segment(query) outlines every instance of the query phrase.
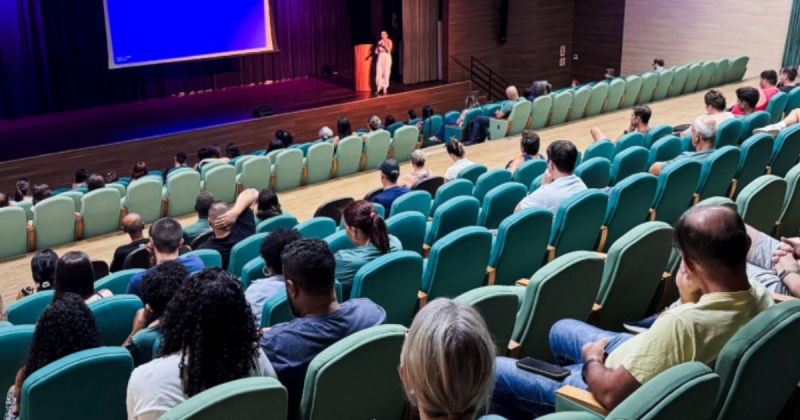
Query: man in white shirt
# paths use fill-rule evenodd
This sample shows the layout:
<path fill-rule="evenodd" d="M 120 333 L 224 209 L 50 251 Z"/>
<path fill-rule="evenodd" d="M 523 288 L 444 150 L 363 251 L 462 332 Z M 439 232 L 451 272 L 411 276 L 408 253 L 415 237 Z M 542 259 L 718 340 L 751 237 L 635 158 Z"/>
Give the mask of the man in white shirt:
<path fill-rule="evenodd" d="M 582 180 L 574 174 L 578 153 L 576 146 L 568 140 L 559 140 L 550 144 L 547 150 L 548 160 L 548 167 L 544 174 L 540 187 L 520 202 L 514 212 L 531 207 L 540 207 L 548 209 L 555 215 L 562 203 L 575 194 L 588 189 Z"/>

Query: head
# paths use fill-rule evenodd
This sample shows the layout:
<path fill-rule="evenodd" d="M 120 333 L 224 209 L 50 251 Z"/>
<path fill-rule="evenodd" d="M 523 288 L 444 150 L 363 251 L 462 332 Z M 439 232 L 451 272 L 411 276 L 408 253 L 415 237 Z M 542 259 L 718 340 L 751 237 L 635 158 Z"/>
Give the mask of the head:
<path fill-rule="evenodd" d="M 531 87 L 531 94 L 536 97 L 539 97 L 548 94 L 550 89 L 550 86 L 548 82 L 544 80 L 540 80 L 534 82 Z"/>
<path fill-rule="evenodd" d="M 351 241 L 354 245 L 361 246 L 371 243 L 379 250 L 381 254 L 386 254 L 390 250 L 388 230 L 384 220 L 376 211 L 374 206 L 370 202 L 363 200 L 359 200 L 351 203 L 346 206 L 343 211 L 346 232 Z"/>
<path fill-rule="evenodd" d="M 122 220 L 122 226 L 121 228 L 124 233 L 128 234 L 131 238 L 135 240 L 143 238 L 143 233 L 144 225 L 143 221 L 141 217 L 138 213 L 128 213 Z"/>
<path fill-rule="evenodd" d="M 480 107 L 480 103 L 476 95 L 474 94 L 469 94 L 465 99 L 465 108 L 467 109 L 471 109 Z"/>
<path fill-rule="evenodd" d="M 726 108 L 726 100 L 723 94 L 719 90 L 712 89 L 705 94 L 704 98 L 706 109 L 709 114 L 715 113 L 724 112 Z"/>
<path fill-rule="evenodd" d="M 615 69 L 613 68 L 606 68 L 604 74 L 604 78 L 607 79 L 613 79 L 615 76 Z"/>
<path fill-rule="evenodd" d="M 285 147 L 290 147 L 293 143 L 293 139 L 292 135 L 288 131 L 282 130 L 277 130 L 275 136 L 275 138 L 279 140 L 283 143 Z"/>
<path fill-rule="evenodd" d="M 337 121 L 337 136 L 341 139 L 352 135 L 352 129 L 350 121 L 345 117 L 340 117 Z"/>
<path fill-rule="evenodd" d="M 465 157 L 465 151 L 463 146 L 461 142 L 452 138 L 449 143 L 446 144 L 446 150 L 449 155 L 454 161 L 462 159 Z"/>
<path fill-rule="evenodd" d="M 422 109 L 422 114 L 421 118 L 424 120 L 431 118 L 434 114 L 434 112 L 433 108 L 429 105 L 425 105 Z"/>
<path fill-rule="evenodd" d="M 396 122 L 395 118 L 391 115 L 387 115 L 384 120 L 384 127 L 388 127 L 387 128 L 391 125 L 396 123 Z"/>
<path fill-rule="evenodd" d="M 327 140 L 333 138 L 334 136 L 332 129 L 327 126 L 325 126 L 320 129 L 319 134 L 319 138 L 323 140 Z"/>
<path fill-rule="evenodd" d="M 7 207 L 9 206 L 10 202 L 9 197 L 5 194 L 1 192 L 0 193 L 0 208 Z"/>
<path fill-rule="evenodd" d="M 532 130 L 524 130 L 521 136 L 520 143 L 521 150 L 523 154 L 530 156 L 534 156 L 538 155 L 540 147 L 540 139 L 538 135 Z"/>
<path fill-rule="evenodd" d="M 198 219 L 208 219 L 209 211 L 212 204 L 216 201 L 214 196 L 209 192 L 205 190 L 201 190 L 196 199 L 196 203 L 194 209 L 198 214 Z"/>
<path fill-rule="evenodd" d="M 375 131 L 379 129 L 380 129 L 381 124 L 381 120 L 377 115 L 373 115 L 369 117 L 368 122 L 368 127 L 370 131 Z"/>
<path fill-rule="evenodd" d="M 388 39 L 388 35 L 387 31 L 381 31 L 380 36 L 382 37 L 380 38 L 384 40 Z"/>
<path fill-rule="evenodd" d="M 52 289 L 55 282 L 56 267 L 58 263 L 59 259 L 58 255 L 51 249 L 43 249 L 45 250 L 38 251 L 31 260 L 31 271 L 34 283 L 39 291 Z"/>
<path fill-rule="evenodd" d="M 85 183 L 88 177 L 88 175 L 85 169 L 77 169 L 75 172 L 75 183 L 77 184 L 81 184 Z"/>
<path fill-rule="evenodd" d="M 718 131 L 716 120 L 709 116 L 700 116 L 695 119 L 691 127 L 692 133 L 692 142 L 697 150 L 702 150 L 713 149 Z"/>
<path fill-rule="evenodd" d="M 381 174 L 381 181 L 384 187 L 384 188 L 396 185 L 398 179 L 400 174 L 400 170 L 399 165 L 396 160 L 392 159 L 388 159 L 380 164 L 378 168 Z"/>
<path fill-rule="evenodd" d="M 39 202 L 52 196 L 50 188 L 47 184 L 40 183 L 34 185 L 32 191 L 32 203 L 34 206 L 39 203 Z"/>
<path fill-rule="evenodd" d="M 407 113 L 408 119 L 409 121 L 417 118 L 417 115 L 414 109 L 409 109 Z"/>
<path fill-rule="evenodd" d="M 278 139 L 273 139 L 268 146 L 267 151 L 267 153 L 274 151 L 274 150 L 285 149 L 286 147 L 284 143 Z"/>
<path fill-rule="evenodd" d="M 171 260 L 158 265 L 145 273 L 141 287 L 140 296 L 144 305 L 148 306 L 153 313 L 154 319 L 159 319 L 164 313 L 169 303 L 188 277 L 190 273 L 183 264 L 176 260 Z"/>
<path fill-rule="evenodd" d="M 257 206 L 256 217 L 262 221 L 278 215 L 282 214 L 282 211 L 277 194 L 269 189 L 265 188 L 260 191 L 257 200 Z"/>
<path fill-rule="evenodd" d="M 231 142 L 226 145 L 226 155 L 229 159 L 233 159 L 240 156 L 241 154 L 239 147 L 235 144 L 235 143 Z"/>
<path fill-rule="evenodd" d="M 220 147 L 216 144 L 213 144 L 209 146 L 208 151 L 211 158 L 217 158 L 217 159 L 222 157 L 222 152 Z"/>
<path fill-rule="evenodd" d="M 655 58 L 652 65 L 654 69 L 661 69 L 664 67 L 665 63 L 664 59 L 662 58 Z"/>
<path fill-rule="evenodd" d="M 633 108 L 631 115 L 631 123 L 634 127 L 641 128 L 647 127 L 649 123 L 652 113 L 650 107 L 646 105 L 640 105 Z"/>
<path fill-rule="evenodd" d="M 798 72 L 796 68 L 792 67 L 783 67 L 779 76 L 779 82 L 785 85 L 794 85 L 797 77 Z"/>
<path fill-rule="evenodd" d="M 177 258 L 180 247 L 183 245 L 183 234 L 182 227 L 177 220 L 166 217 L 158 220 L 150 226 L 150 243 L 155 251 L 157 259 L 159 262 Z"/>
<path fill-rule="evenodd" d="M 209 152 L 208 148 L 203 147 L 199 149 L 197 153 L 198 158 L 198 162 L 208 158 L 212 157 L 210 153 Z"/>
<path fill-rule="evenodd" d="M 516 87 L 512 85 L 511 85 L 507 87 L 505 92 L 508 99 L 513 100 L 519 99 L 519 95 L 518 91 Z"/>
<path fill-rule="evenodd" d="M 532 95 L 532 87 L 527 87 L 523 89 L 523 91 L 522 96 L 525 98 L 530 98 Z"/>
<path fill-rule="evenodd" d="M 778 77 L 777 73 L 773 70 L 766 70 L 761 73 L 760 78 L 760 86 L 762 89 L 769 88 L 773 88 L 777 85 L 778 81 Z"/>
<path fill-rule="evenodd" d="M 87 179 L 86 183 L 87 189 L 87 193 L 105 187 L 105 180 L 101 175 L 97 174 L 91 174 Z"/>
<path fill-rule="evenodd" d="M 17 180 L 15 187 L 15 201 L 23 201 L 27 197 L 31 195 L 31 184 L 28 178 L 21 178 Z"/>
<path fill-rule="evenodd" d="M 295 317 L 302 317 L 309 309 L 329 304 L 336 302 L 335 287 L 334 289 L 336 263 L 332 252 L 326 242 L 318 239 L 300 239 L 286 246 L 281 255 L 288 302 L 292 313 Z"/>
<path fill-rule="evenodd" d="M 547 149 L 548 161 L 548 169 L 555 178 L 559 174 L 566 176 L 573 174 L 576 164 L 578 151 L 575 145 L 570 140 L 557 140 L 550 144 Z"/>
<path fill-rule="evenodd" d="M 138 179 L 147 175 L 149 171 L 147 165 L 144 161 L 141 161 L 136 163 L 132 171 L 132 175 L 131 176 L 132 180 L 134 180 Z"/>
<path fill-rule="evenodd" d="M 412 165 L 416 170 L 420 170 L 425 168 L 426 161 L 426 157 L 425 152 L 421 149 L 415 149 L 411 154 L 410 158 Z"/>
<path fill-rule="evenodd" d="M 481 410 L 487 408 L 490 401 L 494 377 L 495 346 L 482 316 L 472 306 L 441 297 L 424 306 L 415 317 L 405 339 L 402 350 L 399 371 L 405 392 L 412 405 L 418 408 L 423 420 L 442 419 L 474 419 L 481 415 Z"/>
<path fill-rule="evenodd" d="M 174 160 L 176 166 L 184 165 L 187 159 L 187 155 L 183 152 L 180 152 L 175 155 Z"/>
<path fill-rule="evenodd" d="M 55 291 L 53 301 L 60 299 L 65 293 L 75 293 L 85 300 L 94 295 L 94 272 L 90 258 L 85 253 L 77 251 L 72 251 L 65 254 L 60 258 L 56 266 L 55 279 Z"/>
<path fill-rule="evenodd" d="M 117 182 L 120 178 L 117 172 L 112 170 L 107 173 L 105 179 L 106 183 L 110 183 Z"/>
<path fill-rule="evenodd" d="M 220 384 L 250 376 L 250 372 L 256 367 L 255 362 L 259 349 L 258 345 L 259 331 L 255 323 L 255 319 L 245 298 L 241 283 L 238 278 L 220 268 L 209 268 L 188 277 L 169 302 L 161 320 L 160 328 L 163 338 L 159 352 L 161 356 L 177 353 L 181 354 L 180 374 L 184 393 L 190 397 Z"/>
<path fill-rule="evenodd" d="M 755 107 L 757 106 L 760 96 L 758 90 L 754 88 L 750 87 L 743 87 L 736 90 L 737 101 L 736 105 L 743 114 L 748 115 L 755 111 Z"/>
<path fill-rule="evenodd" d="M 217 227 L 215 222 L 219 217 L 229 211 L 230 207 L 225 202 L 215 201 L 211 206 L 209 210 L 209 215 L 208 220 L 211 227 L 216 237 L 223 237 L 227 235 L 231 230 L 232 226 L 224 228 Z"/>
<path fill-rule="evenodd" d="M 268 234 L 262 242 L 260 248 L 260 253 L 265 262 L 265 275 L 269 276 L 276 275 L 283 275 L 283 265 L 281 255 L 287 246 L 296 241 L 303 239 L 302 235 L 296 229 L 291 229 L 277 228 Z"/>

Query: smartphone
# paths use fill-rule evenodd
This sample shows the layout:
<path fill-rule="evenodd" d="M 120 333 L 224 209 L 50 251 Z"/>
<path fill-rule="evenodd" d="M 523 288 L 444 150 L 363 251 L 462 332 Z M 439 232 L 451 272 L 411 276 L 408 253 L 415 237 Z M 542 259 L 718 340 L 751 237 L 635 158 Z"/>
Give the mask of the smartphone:
<path fill-rule="evenodd" d="M 538 374 L 554 380 L 562 381 L 570 375 L 570 371 L 567 369 L 556 365 L 532 358 L 524 358 L 516 362 L 517 367 L 523 370 Z"/>

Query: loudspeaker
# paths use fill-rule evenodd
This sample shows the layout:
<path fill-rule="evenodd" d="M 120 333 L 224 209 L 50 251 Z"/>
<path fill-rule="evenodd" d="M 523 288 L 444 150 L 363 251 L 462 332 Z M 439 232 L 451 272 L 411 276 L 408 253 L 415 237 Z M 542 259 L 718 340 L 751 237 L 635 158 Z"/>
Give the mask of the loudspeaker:
<path fill-rule="evenodd" d="M 500 23 L 499 38 L 499 42 L 504 43 L 507 37 L 508 16 L 509 8 L 509 0 L 501 0 L 500 13 Z"/>
<path fill-rule="evenodd" d="M 254 118 L 256 118 L 275 115 L 274 114 L 274 112 L 271 106 L 264 106 L 260 107 L 256 107 L 253 111 L 252 114 Z"/>

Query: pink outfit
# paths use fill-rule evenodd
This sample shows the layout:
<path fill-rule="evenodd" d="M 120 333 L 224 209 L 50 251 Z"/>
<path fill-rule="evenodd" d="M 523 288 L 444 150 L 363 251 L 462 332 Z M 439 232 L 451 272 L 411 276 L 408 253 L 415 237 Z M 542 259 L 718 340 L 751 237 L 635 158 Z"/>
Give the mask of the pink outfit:
<path fill-rule="evenodd" d="M 756 107 L 754 111 L 762 111 L 766 110 L 768 104 L 772 97 L 779 93 L 781 89 L 775 88 L 770 88 L 766 89 L 762 89 L 761 92 L 763 92 L 767 100 L 761 105 Z M 731 112 L 735 115 L 743 115 L 737 106 L 734 106 Z"/>

